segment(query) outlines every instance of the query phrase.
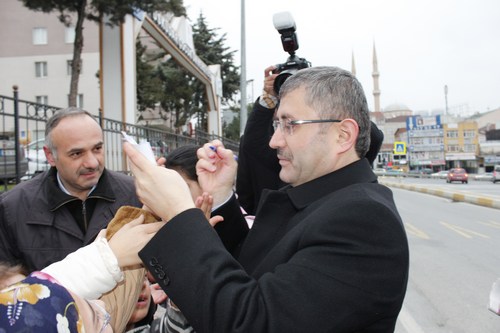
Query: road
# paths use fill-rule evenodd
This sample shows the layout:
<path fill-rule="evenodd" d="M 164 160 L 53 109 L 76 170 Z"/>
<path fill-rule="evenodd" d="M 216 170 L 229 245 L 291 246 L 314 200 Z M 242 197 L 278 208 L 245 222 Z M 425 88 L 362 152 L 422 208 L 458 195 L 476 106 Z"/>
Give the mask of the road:
<path fill-rule="evenodd" d="M 500 333 L 500 317 L 487 310 L 490 289 L 494 281 L 500 277 L 500 210 L 461 202 L 452 202 L 451 200 L 422 193 L 393 188 L 397 205 L 405 225 L 410 246 L 410 276 L 406 298 L 396 326 L 396 333 Z M 467 185 L 456 184 L 461 188 L 465 187 L 468 191 L 474 190 L 476 186 L 493 186 L 492 183 L 483 182 L 471 183 Z M 500 191 L 500 184 L 496 184 L 497 191 Z M 434 181 L 429 179 L 429 186 Z M 444 183 L 445 186 L 456 186 Z M 440 184 L 444 181 L 435 180 Z"/>

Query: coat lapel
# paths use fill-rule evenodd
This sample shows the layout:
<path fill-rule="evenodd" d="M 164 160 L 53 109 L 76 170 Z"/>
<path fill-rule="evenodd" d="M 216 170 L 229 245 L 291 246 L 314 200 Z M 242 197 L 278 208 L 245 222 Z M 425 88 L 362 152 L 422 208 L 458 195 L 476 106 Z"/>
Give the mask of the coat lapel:
<path fill-rule="evenodd" d="M 255 269 L 256 265 L 260 263 L 265 256 L 276 244 L 283 236 L 286 230 L 287 223 L 296 212 L 285 191 L 280 191 L 264 190 L 262 194 L 261 203 L 258 209 L 254 225 L 252 227 L 242 248 L 241 254 L 238 260 L 250 274 Z"/>

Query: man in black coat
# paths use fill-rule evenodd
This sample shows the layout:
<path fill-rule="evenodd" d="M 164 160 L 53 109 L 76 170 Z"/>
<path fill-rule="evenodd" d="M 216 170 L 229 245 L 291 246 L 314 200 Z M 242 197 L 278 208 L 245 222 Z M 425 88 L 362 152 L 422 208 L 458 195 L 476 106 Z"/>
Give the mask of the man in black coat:
<path fill-rule="evenodd" d="M 139 254 L 140 258 L 198 333 L 205 332 L 393 332 L 406 290 L 409 266 L 409 252 L 405 230 L 389 188 L 379 184 L 365 156 L 370 144 L 370 123 L 366 99 L 361 85 L 350 72 L 334 67 L 312 67 L 298 72 L 286 80 L 280 91 L 280 103 L 273 120 L 274 133 L 269 144 L 276 152 L 281 169 L 279 173 L 280 179 L 289 185 L 279 190 L 267 190 L 263 192 L 252 229 L 246 233 L 246 224 L 232 189 L 236 167 L 232 152 L 224 148 L 220 141 L 214 141 L 199 149 L 197 171 L 201 187 L 212 195 L 216 214 L 223 215 L 224 222 L 240 227 L 241 231 L 218 235 L 194 204 L 186 185 L 178 174 L 151 164 L 129 144 L 124 144 L 124 149 L 130 159 L 140 200 L 167 222 Z M 242 243 L 231 253 L 224 247 L 219 235 Z"/>

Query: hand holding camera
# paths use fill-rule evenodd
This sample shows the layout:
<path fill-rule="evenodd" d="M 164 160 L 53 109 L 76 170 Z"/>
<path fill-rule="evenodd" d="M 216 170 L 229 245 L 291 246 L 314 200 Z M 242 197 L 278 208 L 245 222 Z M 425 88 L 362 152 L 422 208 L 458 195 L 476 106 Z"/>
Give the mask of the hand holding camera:
<path fill-rule="evenodd" d="M 294 53 L 299 47 L 297 36 L 295 32 L 296 28 L 295 22 L 292 16 L 289 12 L 281 12 L 273 15 L 273 22 L 274 26 L 281 35 L 281 39 L 284 51 L 288 52 L 290 55 L 285 63 L 279 64 L 276 65 L 273 73 L 278 74 L 274 80 L 274 90 L 278 95 L 281 87 L 281 86 L 288 77 L 296 73 L 298 70 L 311 67 L 311 63 L 304 58 L 299 57 Z"/>

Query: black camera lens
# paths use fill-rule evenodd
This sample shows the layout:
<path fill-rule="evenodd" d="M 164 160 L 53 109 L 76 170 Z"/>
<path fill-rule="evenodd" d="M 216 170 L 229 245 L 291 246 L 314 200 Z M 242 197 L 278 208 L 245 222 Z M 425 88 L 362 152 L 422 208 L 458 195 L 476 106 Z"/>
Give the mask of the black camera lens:
<path fill-rule="evenodd" d="M 273 88 L 277 95 L 279 92 L 283 83 L 292 75 L 296 72 L 296 70 L 294 71 L 287 70 L 289 71 L 284 71 L 277 76 L 274 82 Z"/>

